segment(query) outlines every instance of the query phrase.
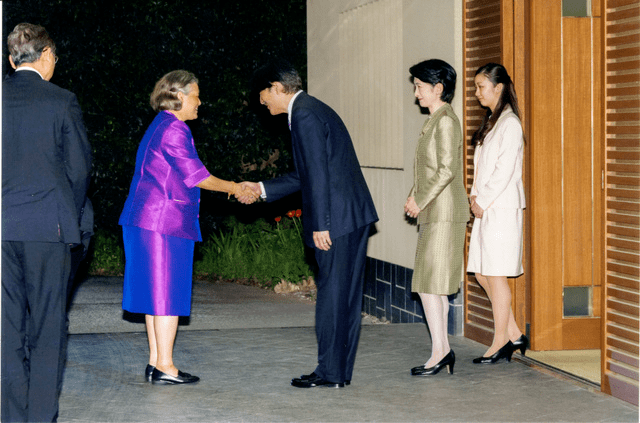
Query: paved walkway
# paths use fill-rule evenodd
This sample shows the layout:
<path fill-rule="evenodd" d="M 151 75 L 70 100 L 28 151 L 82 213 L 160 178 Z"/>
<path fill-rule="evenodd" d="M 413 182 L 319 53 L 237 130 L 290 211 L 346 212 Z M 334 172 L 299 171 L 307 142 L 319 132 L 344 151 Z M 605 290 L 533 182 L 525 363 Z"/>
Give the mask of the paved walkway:
<path fill-rule="evenodd" d="M 427 331 L 423 324 L 373 324 L 367 319 L 363 327 L 352 385 L 341 389 L 299 389 L 289 386 L 290 379 L 314 369 L 316 361 L 316 345 L 313 323 L 314 304 L 298 297 L 278 295 L 258 288 L 222 283 L 195 282 L 192 316 L 181 323 L 175 350 L 175 361 L 180 369 L 199 375 L 202 380 L 198 384 L 179 386 L 155 386 L 145 382 L 142 374 L 147 361 L 146 339 L 143 322 L 132 315 L 124 316 L 120 308 L 122 278 L 90 278 L 81 284 L 70 312 L 70 340 L 67 366 L 60 402 L 59 422 L 365 422 L 409 422 L 438 421 L 517 422 L 539 421 L 609 422 L 638 421 L 638 408 L 584 386 L 515 361 L 491 366 L 472 365 L 471 359 L 483 353 L 486 347 L 462 337 L 452 337 L 451 343 L 458 359 L 453 376 L 443 371 L 432 378 L 409 377 L 409 368 L 425 362 L 429 349 Z"/>

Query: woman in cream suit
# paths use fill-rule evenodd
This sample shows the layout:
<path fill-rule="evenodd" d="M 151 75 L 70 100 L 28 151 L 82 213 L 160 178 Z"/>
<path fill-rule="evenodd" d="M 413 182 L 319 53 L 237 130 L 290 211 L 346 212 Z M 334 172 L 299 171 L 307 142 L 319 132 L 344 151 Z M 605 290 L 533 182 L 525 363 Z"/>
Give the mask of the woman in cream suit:
<path fill-rule="evenodd" d="M 484 355 L 473 360 L 475 364 L 495 363 L 503 358 L 510 362 L 513 351 L 519 348 L 524 355 L 528 341 L 516 324 L 511 307 L 511 292 L 506 278 L 522 275 L 523 227 L 523 212 L 525 200 L 522 178 L 524 140 L 514 86 L 505 68 L 500 64 L 490 63 L 478 69 L 475 76 L 476 95 L 482 106 L 489 109 L 479 129 L 475 133 L 471 141 L 476 147 L 474 157 L 474 181 L 471 192 L 471 210 L 475 217 L 470 242 L 467 272 L 474 273 L 479 284 L 485 289 L 491 302 L 494 321 L 494 336 L 492 344 Z"/>
<path fill-rule="evenodd" d="M 448 296 L 458 291 L 462 278 L 464 246 L 466 223 L 469 219 L 468 201 L 463 182 L 463 140 L 459 121 L 450 104 L 454 95 L 456 76 L 454 69 L 442 60 L 432 59 L 420 63 L 410 68 L 415 88 L 415 94 L 421 107 L 429 109 L 430 115 L 423 127 L 416 151 L 414 170 L 414 184 L 405 205 L 407 215 L 418 219 L 419 235 L 411 290 L 419 294 L 424 310 L 432 341 L 431 356 L 425 364 L 412 369 L 411 374 L 417 376 L 435 375 L 444 367 L 448 367 L 449 373 L 453 372 L 455 356 L 449 345 L 447 332 L 449 307 Z"/>

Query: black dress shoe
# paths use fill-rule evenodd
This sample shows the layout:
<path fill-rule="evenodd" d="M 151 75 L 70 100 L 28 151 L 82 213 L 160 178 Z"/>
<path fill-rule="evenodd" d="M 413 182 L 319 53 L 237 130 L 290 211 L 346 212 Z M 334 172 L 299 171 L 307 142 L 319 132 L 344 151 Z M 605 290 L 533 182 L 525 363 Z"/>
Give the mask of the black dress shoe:
<path fill-rule="evenodd" d="M 172 376 L 162 372 L 155 368 L 152 374 L 152 384 L 184 384 L 197 382 L 200 378 L 196 376 L 186 373 L 179 371 L 177 376 Z"/>
<path fill-rule="evenodd" d="M 342 388 L 346 385 L 343 383 L 337 383 L 328 381 L 316 375 L 312 376 L 308 374 L 309 378 L 304 379 L 300 378 L 296 378 L 292 379 L 291 384 L 292 386 L 300 388 L 326 387 L 331 388 Z"/>
<path fill-rule="evenodd" d="M 155 368 L 155 367 L 149 364 L 146 366 L 145 373 L 145 378 L 147 382 L 152 382 L 152 377 L 153 371 Z"/>
<path fill-rule="evenodd" d="M 514 347 L 514 351 L 519 349 L 522 355 L 525 355 L 525 351 L 529 348 L 529 341 L 527 337 L 523 334 L 515 341 L 511 341 Z"/>
<path fill-rule="evenodd" d="M 449 374 L 453 374 L 453 370 L 455 362 L 455 355 L 452 349 L 440 362 L 435 365 L 431 367 L 427 368 L 424 365 L 412 368 L 410 373 L 414 376 L 428 376 L 437 374 L 441 369 L 448 366 L 448 370 Z"/>
<path fill-rule="evenodd" d="M 304 375 L 306 374 L 301 375 L 299 379 L 304 379 L 302 380 L 309 379 L 310 379 L 318 377 L 318 376 L 315 372 L 311 372 L 313 373 Z M 348 386 L 349 384 L 350 386 L 350 380 L 345 380 L 344 384 Z"/>
<path fill-rule="evenodd" d="M 511 361 L 511 357 L 514 351 L 513 342 L 509 341 L 495 353 L 488 357 L 484 357 L 484 356 L 473 359 L 473 364 L 494 364 L 500 360 L 500 359 L 505 358 L 509 362 Z"/>

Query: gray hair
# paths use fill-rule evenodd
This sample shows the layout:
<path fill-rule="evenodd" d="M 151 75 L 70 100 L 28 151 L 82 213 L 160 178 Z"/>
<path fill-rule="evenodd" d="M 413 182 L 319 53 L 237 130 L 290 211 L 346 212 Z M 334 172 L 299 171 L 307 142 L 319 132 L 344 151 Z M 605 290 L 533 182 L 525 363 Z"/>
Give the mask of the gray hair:
<path fill-rule="evenodd" d="M 45 48 L 49 47 L 55 55 L 56 47 L 54 42 L 43 26 L 27 23 L 19 23 L 9 35 L 7 40 L 8 48 L 15 67 L 25 63 L 32 63 L 40 59 L 41 54 Z"/>
<path fill-rule="evenodd" d="M 156 84 L 150 98 L 150 104 L 154 111 L 158 112 L 164 110 L 182 110 L 182 102 L 178 96 L 178 91 L 186 95 L 190 94 L 190 84 L 198 84 L 198 80 L 193 73 L 183 70 L 175 70 L 164 75 Z"/>

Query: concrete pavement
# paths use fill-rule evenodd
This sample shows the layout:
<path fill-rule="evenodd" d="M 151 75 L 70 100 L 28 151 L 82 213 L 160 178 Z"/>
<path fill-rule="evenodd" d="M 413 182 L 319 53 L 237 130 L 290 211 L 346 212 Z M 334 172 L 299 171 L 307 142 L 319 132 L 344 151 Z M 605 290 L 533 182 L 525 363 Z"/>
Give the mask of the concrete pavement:
<path fill-rule="evenodd" d="M 424 324 L 378 324 L 367 319 L 363 326 L 352 385 L 341 389 L 297 389 L 289 385 L 290 379 L 313 370 L 316 363 L 316 341 L 313 327 L 314 303 L 294 296 L 284 296 L 253 287 L 232 284 L 195 282 L 192 316 L 180 325 L 174 359 L 179 369 L 201 376 L 200 383 L 181 386 L 157 386 L 144 382 L 143 373 L 147 358 L 146 338 L 143 321 L 135 316 L 124 316 L 120 307 L 122 278 L 90 278 L 81 284 L 71 309 L 69 353 L 60 403 L 59 422 L 403 422 L 434 421 L 483 422 L 638 421 L 638 408 L 579 384 L 517 361 L 484 366 L 471 364 L 471 359 L 485 352 L 484 346 L 462 337 L 451 337 L 451 344 L 457 356 L 454 374 L 450 375 L 443 371 L 434 377 L 418 378 L 409 376 L 409 368 L 424 363 L 431 347 Z"/>

